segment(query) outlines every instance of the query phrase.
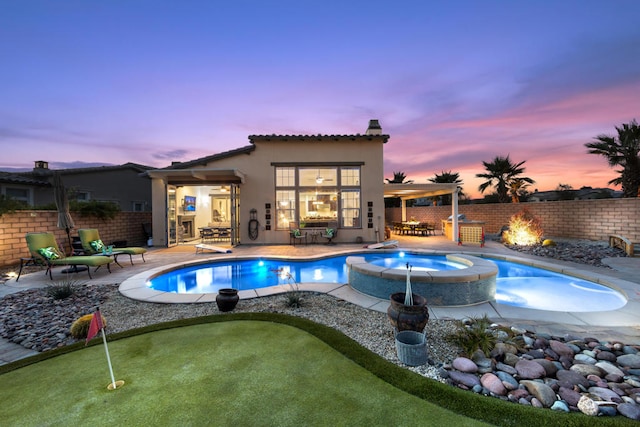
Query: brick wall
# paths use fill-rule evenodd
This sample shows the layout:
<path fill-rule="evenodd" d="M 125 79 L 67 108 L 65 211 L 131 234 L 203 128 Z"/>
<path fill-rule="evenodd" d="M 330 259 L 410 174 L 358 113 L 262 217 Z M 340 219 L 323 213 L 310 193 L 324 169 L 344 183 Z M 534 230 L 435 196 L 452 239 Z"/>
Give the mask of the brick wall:
<path fill-rule="evenodd" d="M 459 214 L 465 214 L 468 220 L 484 221 L 486 233 L 498 233 L 502 226 L 507 225 L 511 216 L 526 208 L 541 221 L 545 236 L 599 240 L 608 240 L 608 235 L 617 234 L 628 238 L 633 242 L 640 242 L 640 198 L 627 198 L 625 199 L 601 199 L 512 204 L 476 204 L 459 206 Z M 433 206 L 429 207 L 415 207 L 407 208 L 407 219 L 414 216 L 417 221 L 435 222 L 439 230 L 441 220 L 448 218 L 451 214 L 451 206 Z M 386 208 L 386 222 L 401 221 L 401 208 Z"/>
<path fill-rule="evenodd" d="M 25 238 L 26 232 L 39 232 L 48 231 L 54 233 L 59 245 L 68 248 L 68 240 L 65 230 L 57 229 L 57 211 L 35 211 L 17 211 L 13 213 L 6 213 L 0 217 L 0 265 L 6 265 L 19 263 L 20 258 L 29 256 Z M 77 215 L 73 216 L 76 228 L 70 232 L 72 236 L 77 236 L 77 229 L 84 228 L 98 228 L 102 241 L 109 243 L 115 240 L 126 240 L 128 246 L 142 246 L 146 245 L 142 224 L 146 222 L 151 222 L 151 212 L 119 212 L 114 220 L 103 220 L 92 217 L 82 218 Z"/>

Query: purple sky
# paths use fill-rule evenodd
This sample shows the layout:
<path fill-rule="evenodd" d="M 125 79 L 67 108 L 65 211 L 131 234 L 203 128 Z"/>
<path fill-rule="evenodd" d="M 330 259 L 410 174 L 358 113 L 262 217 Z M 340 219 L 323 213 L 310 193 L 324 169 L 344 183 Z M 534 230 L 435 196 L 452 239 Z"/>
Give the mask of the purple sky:
<path fill-rule="evenodd" d="M 538 181 L 530 189 L 550 190 L 559 185 L 604 187 L 616 175 L 603 158 L 587 154 L 584 144 L 600 134 L 615 134 L 615 126 L 640 118 L 640 0 L 459 1 L 333 1 L 197 1 L 127 0 L 99 1 L 0 0 L 0 170 L 31 169 L 35 160 L 48 160 L 52 169 L 132 162 L 160 167 L 248 145 L 249 134 L 363 134 L 370 118 L 379 119 L 384 132 L 392 135 L 385 147 L 385 178 L 400 170 L 419 184 L 443 171 L 460 172 L 466 193 L 478 197 L 476 173 L 484 172 L 482 162 L 507 153 L 515 163 L 525 160 L 526 175 Z"/>

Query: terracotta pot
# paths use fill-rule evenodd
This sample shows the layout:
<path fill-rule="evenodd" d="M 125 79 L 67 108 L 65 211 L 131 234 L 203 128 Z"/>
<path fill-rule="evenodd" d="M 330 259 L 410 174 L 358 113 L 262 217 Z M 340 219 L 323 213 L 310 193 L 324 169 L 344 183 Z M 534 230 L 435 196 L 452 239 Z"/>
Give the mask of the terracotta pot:
<path fill-rule="evenodd" d="M 419 332 L 423 331 L 428 321 L 429 316 L 426 298 L 416 294 L 412 294 L 413 300 L 413 306 L 404 305 L 405 296 L 405 292 L 395 293 L 390 296 L 390 305 L 387 312 L 391 325 L 399 331 L 408 330 Z"/>
<path fill-rule="evenodd" d="M 223 288 L 218 291 L 218 295 L 216 297 L 216 301 L 219 311 L 224 312 L 232 311 L 235 307 L 239 301 L 238 290 L 230 288 Z"/>

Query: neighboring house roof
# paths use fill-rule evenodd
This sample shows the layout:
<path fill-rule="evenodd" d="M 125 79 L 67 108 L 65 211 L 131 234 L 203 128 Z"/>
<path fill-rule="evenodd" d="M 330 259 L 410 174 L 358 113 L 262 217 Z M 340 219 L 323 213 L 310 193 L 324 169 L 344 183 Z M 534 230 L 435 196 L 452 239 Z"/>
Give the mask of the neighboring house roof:
<path fill-rule="evenodd" d="M 57 170 L 60 174 L 64 175 L 85 173 L 96 172 L 98 173 L 108 171 L 114 171 L 126 169 L 131 169 L 138 172 L 144 172 L 148 170 L 155 169 L 151 167 L 130 162 L 124 164 L 120 165 L 106 166 L 101 166 L 81 168 L 61 169 Z"/>
<path fill-rule="evenodd" d="M 47 179 L 44 179 L 26 175 L 22 175 L 17 173 L 1 172 L 0 170 L 0 182 L 3 183 L 15 184 L 37 186 L 51 186 Z"/>

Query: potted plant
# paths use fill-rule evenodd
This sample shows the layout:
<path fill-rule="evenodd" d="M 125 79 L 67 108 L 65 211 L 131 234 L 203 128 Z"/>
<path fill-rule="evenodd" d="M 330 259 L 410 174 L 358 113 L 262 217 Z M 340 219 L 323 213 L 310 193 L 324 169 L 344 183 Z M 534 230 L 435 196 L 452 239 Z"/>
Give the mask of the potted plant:
<path fill-rule="evenodd" d="M 391 294 L 390 299 L 390 305 L 387 311 L 388 317 L 392 325 L 397 331 L 410 330 L 418 332 L 422 332 L 428 322 L 429 316 L 426 298 L 417 294 L 412 293 L 410 278 L 411 267 L 407 262 L 407 276 L 406 289 L 404 293 L 400 292 Z"/>

